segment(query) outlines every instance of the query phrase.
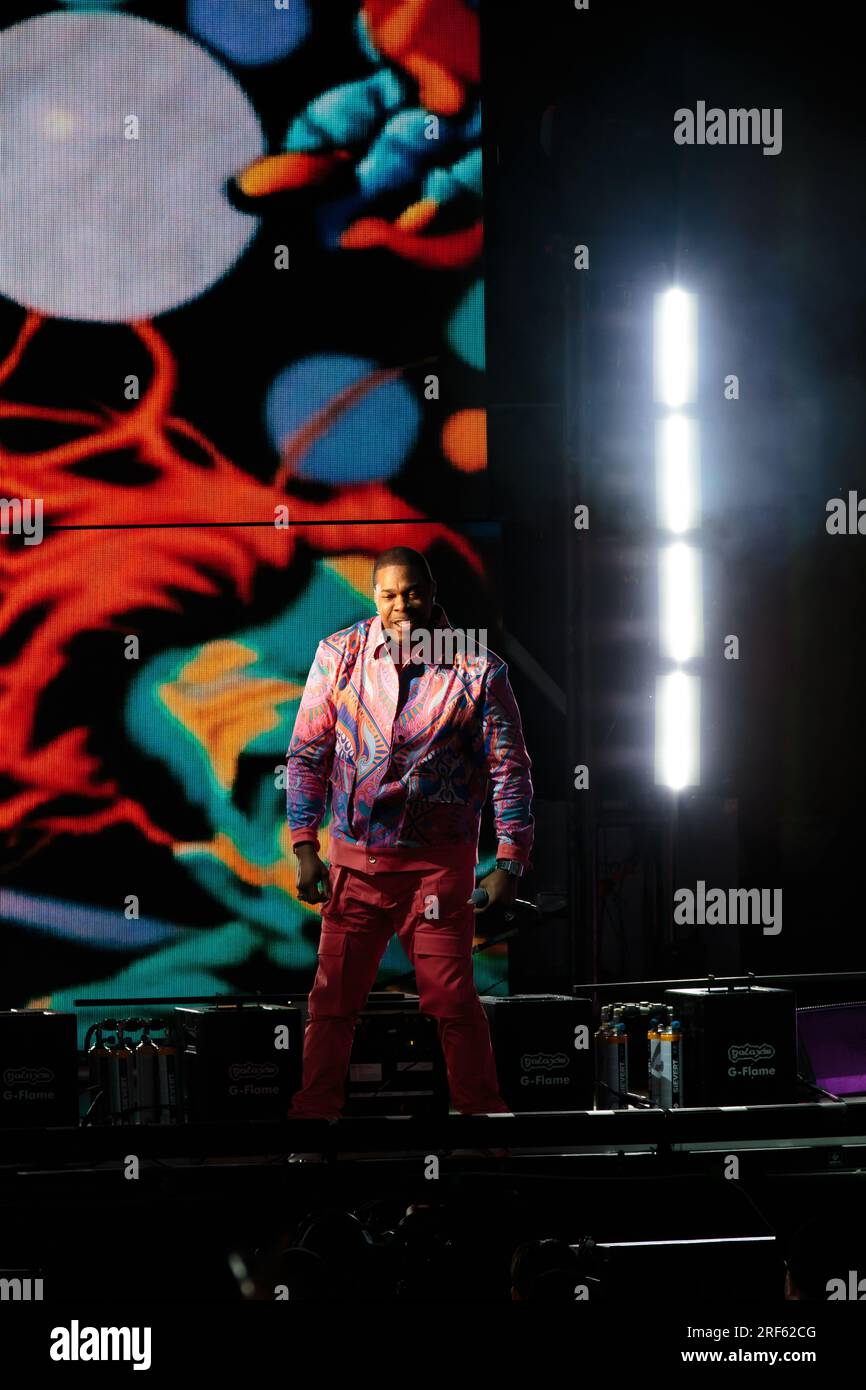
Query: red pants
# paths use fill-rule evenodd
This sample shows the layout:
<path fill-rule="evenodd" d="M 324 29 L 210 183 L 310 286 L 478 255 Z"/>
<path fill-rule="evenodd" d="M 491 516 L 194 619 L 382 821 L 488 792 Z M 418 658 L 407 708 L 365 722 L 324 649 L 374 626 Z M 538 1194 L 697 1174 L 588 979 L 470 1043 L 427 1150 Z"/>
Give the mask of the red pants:
<path fill-rule="evenodd" d="M 317 972 L 309 1000 L 304 1042 L 303 1085 L 293 1098 L 288 1118 L 337 1118 L 345 1102 L 345 1086 L 357 1018 L 376 979 L 380 961 L 394 930 L 415 970 L 420 1011 L 436 1018 L 453 1106 L 463 1114 L 509 1112 L 499 1092 L 488 1022 L 474 985 L 471 954 L 475 913 L 467 901 L 474 886 L 474 870 L 444 868 L 367 874 L 342 866 L 331 866 L 331 898 L 323 907 Z"/>

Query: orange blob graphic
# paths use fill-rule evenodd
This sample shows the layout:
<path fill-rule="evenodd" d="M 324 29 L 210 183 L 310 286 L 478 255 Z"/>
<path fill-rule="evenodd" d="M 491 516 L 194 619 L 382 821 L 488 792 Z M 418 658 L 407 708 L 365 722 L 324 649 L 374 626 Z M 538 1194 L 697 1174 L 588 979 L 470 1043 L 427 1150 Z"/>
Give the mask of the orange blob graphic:
<path fill-rule="evenodd" d="M 374 45 L 387 58 L 401 67 L 417 80 L 422 105 L 429 111 L 448 116 L 456 114 L 462 106 L 468 84 L 477 84 L 480 78 L 480 45 L 478 16 L 460 0 L 364 0 L 362 12 Z"/>
<path fill-rule="evenodd" d="M 485 409 L 468 409 L 454 413 L 445 423 L 442 433 L 442 445 L 443 451 L 455 468 L 462 472 L 471 473 L 483 471 L 487 465 L 487 418 Z"/>

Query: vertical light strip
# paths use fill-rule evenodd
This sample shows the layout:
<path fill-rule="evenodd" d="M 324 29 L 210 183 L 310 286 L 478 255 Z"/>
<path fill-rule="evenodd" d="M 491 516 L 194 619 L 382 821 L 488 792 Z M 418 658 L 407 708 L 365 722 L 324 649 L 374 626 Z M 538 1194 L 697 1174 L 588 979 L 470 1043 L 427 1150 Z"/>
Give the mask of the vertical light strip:
<path fill-rule="evenodd" d="M 658 403 L 670 409 L 677 409 L 694 402 L 697 388 L 697 308 L 696 297 L 679 289 L 673 289 L 656 296 L 655 315 L 655 398 Z"/>
<path fill-rule="evenodd" d="M 676 288 L 655 296 L 654 341 L 654 395 L 661 412 L 655 423 L 657 518 L 662 537 L 659 549 L 659 654 L 674 668 L 659 674 L 656 684 L 655 781 L 675 790 L 700 783 L 700 677 L 685 668 L 703 653 L 703 613 L 700 548 L 679 538 L 694 534 L 700 525 L 699 423 L 682 408 L 695 405 L 697 390 L 697 301 L 694 295 Z"/>
<path fill-rule="evenodd" d="M 673 545 L 662 547 L 659 552 L 659 627 L 660 649 L 663 656 L 680 665 L 702 655 L 703 647 L 700 552 L 693 546 L 676 541 Z"/>
<path fill-rule="evenodd" d="M 680 670 L 676 670 L 658 677 L 656 685 L 656 752 L 655 781 L 674 790 L 700 783 L 700 678 Z"/>

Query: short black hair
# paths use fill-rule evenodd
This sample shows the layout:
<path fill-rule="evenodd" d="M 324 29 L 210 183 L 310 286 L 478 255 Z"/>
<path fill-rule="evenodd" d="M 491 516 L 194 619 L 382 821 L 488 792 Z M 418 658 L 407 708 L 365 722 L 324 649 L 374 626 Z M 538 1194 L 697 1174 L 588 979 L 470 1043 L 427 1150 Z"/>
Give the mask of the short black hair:
<path fill-rule="evenodd" d="M 374 561 L 373 566 L 372 580 L 375 587 L 378 572 L 384 568 L 391 566 L 401 566 L 416 570 L 432 583 L 433 578 L 428 561 L 420 551 L 404 546 L 396 546 L 385 550 L 378 555 Z"/>

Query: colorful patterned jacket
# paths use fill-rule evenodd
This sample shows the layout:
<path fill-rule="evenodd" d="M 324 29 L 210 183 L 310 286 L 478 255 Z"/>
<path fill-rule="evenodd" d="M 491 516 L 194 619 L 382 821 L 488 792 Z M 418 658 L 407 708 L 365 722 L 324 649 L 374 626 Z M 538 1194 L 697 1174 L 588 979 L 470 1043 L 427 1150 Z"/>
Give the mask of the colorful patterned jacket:
<path fill-rule="evenodd" d="M 306 683 L 287 755 L 287 816 L 294 848 L 307 840 L 319 849 L 317 832 L 325 814 L 328 786 L 331 794 L 330 855 L 332 863 L 398 865 L 401 854 L 410 868 L 428 862 L 446 863 L 470 852 L 476 864 L 481 814 L 491 783 L 498 858 L 515 858 L 528 867 L 533 841 L 531 762 L 525 746 L 520 716 L 503 659 L 484 646 L 474 656 L 458 649 L 452 660 L 435 661 L 398 674 L 380 618 L 375 614 L 320 641 Z M 447 617 L 439 604 L 434 605 L 431 627 L 451 628 Z M 400 706 L 401 682 L 409 677 L 404 703 Z"/>

